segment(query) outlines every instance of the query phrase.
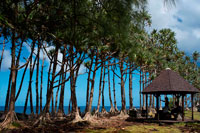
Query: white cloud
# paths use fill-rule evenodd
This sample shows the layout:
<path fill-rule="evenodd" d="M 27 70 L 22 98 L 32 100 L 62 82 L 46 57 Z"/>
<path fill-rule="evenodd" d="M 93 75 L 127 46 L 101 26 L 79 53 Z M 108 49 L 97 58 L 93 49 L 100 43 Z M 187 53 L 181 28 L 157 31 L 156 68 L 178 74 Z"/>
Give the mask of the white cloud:
<path fill-rule="evenodd" d="M 199 23 L 200 17 L 200 4 L 199 0 L 191 0 L 193 1 L 186 0 L 182 0 L 176 1 L 176 5 L 175 7 L 171 7 L 169 8 L 164 6 L 164 2 L 163 1 L 153 0 L 149 0 L 148 10 L 152 17 L 152 27 L 149 29 L 157 28 L 155 29 L 169 28 L 173 30 L 176 34 L 176 36 L 178 43 L 178 47 L 182 50 L 186 51 L 187 53 L 191 53 L 195 51 L 196 50 L 200 52 L 200 46 L 199 48 L 200 38 L 200 21 Z"/>
<path fill-rule="evenodd" d="M 5 49 L 4 52 L 3 58 L 2 62 L 1 71 L 5 71 L 9 69 L 11 66 L 11 58 L 10 51 Z M 0 50 L 0 55 L 2 52 L 2 50 Z"/>
<path fill-rule="evenodd" d="M 193 32 L 194 36 L 198 39 L 200 39 L 200 28 L 196 29 L 194 29 Z"/>

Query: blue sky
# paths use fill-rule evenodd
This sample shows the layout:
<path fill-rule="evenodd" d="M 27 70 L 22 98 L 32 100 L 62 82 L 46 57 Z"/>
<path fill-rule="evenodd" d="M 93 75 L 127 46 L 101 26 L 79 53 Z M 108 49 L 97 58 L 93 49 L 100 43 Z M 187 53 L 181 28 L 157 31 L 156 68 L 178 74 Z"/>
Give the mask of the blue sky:
<path fill-rule="evenodd" d="M 170 28 L 176 33 L 176 37 L 178 41 L 178 47 L 182 50 L 189 54 L 190 54 L 196 50 L 196 51 L 200 52 L 200 21 L 199 23 L 200 17 L 200 4 L 198 0 L 194 0 L 190 1 L 186 0 L 177 0 L 176 7 L 168 7 L 164 6 L 163 1 L 153 0 L 149 0 L 148 8 L 149 12 L 152 17 L 152 26 L 147 30 L 151 31 L 154 28 L 159 29 L 166 28 Z M 7 87 L 9 77 L 9 73 L 8 69 L 10 66 L 11 61 L 10 50 L 10 46 L 11 45 L 7 44 L 5 49 L 3 62 L 2 67 L 0 74 L 0 106 L 4 106 Z M 78 103 L 79 106 L 85 106 L 86 94 L 87 74 L 79 76 L 77 83 L 77 87 L 76 91 L 77 95 Z M 133 79 L 133 100 L 134 106 L 139 106 L 139 76 L 134 74 Z M 29 74 L 26 74 L 25 80 L 23 86 L 22 91 L 16 103 L 17 106 L 21 105 L 22 107 L 24 104 L 28 86 L 29 78 Z M 49 62 L 47 57 L 45 61 L 46 66 L 44 70 L 43 99 L 45 104 L 46 96 L 47 74 L 48 66 L 47 68 Z M 98 95 L 98 88 L 100 72 L 98 70 L 96 77 L 93 105 L 97 105 Z M 120 80 L 116 77 L 116 91 L 117 103 L 119 107 L 121 105 L 120 86 Z M 69 83 L 66 83 L 64 104 L 68 106 L 70 96 Z M 109 101 L 108 92 L 108 87 L 106 82 L 105 93 L 105 105 L 108 106 L 110 105 Z M 23 56 L 27 57 L 30 52 L 30 48 L 25 45 L 23 49 Z M 23 69 L 19 71 L 19 76 L 17 80 L 17 91 L 19 86 L 21 78 L 23 71 Z M 126 90 L 126 99 L 127 105 L 129 105 L 128 92 L 128 86 L 127 82 L 125 86 Z M 35 96 L 35 75 L 34 71 L 33 82 L 33 95 Z M 62 60 L 62 55 L 59 53 L 59 60 Z M 23 64 L 25 62 L 22 58 L 20 64 Z M 82 67 L 81 72 L 85 71 L 84 67 Z M 35 98 L 34 96 L 33 102 L 35 106 Z M 43 55 L 41 51 L 41 60 Z M 2 46 L 0 46 L 0 49 L 2 49 Z M 111 90 L 112 88 L 112 82 L 111 84 Z M 0 41 L 3 42 L 2 38 Z M 54 88 L 54 93 L 56 90 Z M 29 73 L 29 71 L 26 72 Z M 111 77 L 112 80 L 112 74 Z M 113 93 L 112 96 L 113 99 Z"/>

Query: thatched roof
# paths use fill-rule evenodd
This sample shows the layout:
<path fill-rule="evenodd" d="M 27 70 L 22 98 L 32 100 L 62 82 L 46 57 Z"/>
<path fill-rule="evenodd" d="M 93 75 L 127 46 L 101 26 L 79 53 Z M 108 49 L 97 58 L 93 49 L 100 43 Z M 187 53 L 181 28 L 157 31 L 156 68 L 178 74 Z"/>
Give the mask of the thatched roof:
<path fill-rule="evenodd" d="M 199 93 L 199 91 L 198 89 L 194 87 L 183 78 L 177 73 L 173 71 L 170 69 L 165 69 L 167 70 L 163 70 L 158 77 L 157 77 L 144 89 L 142 93 L 145 94 L 184 94 Z"/>

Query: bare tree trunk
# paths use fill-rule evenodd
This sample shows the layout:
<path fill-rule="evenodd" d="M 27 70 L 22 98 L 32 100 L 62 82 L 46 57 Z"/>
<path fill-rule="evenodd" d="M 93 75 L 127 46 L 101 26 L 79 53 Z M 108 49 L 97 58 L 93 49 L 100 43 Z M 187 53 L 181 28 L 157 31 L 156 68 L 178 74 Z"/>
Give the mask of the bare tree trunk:
<path fill-rule="evenodd" d="M 15 40 L 16 42 L 15 38 L 16 40 L 15 36 L 15 32 L 13 32 L 12 39 L 11 55 L 12 60 L 11 61 L 11 78 L 12 76 L 11 81 L 12 79 L 11 88 L 10 101 L 9 106 L 9 110 L 7 114 L 6 115 L 5 119 L 3 123 L 1 123 L 1 126 L 4 127 L 13 122 L 17 120 L 15 112 L 15 100 L 16 84 L 16 71 L 15 56 L 16 54 L 15 53 L 16 49 Z"/>
<path fill-rule="evenodd" d="M 97 109 L 95 113 L 96 114 L 99 112 L 101 99 L 101 95 L 102 81 L 103 69 L 103 65 L 101 65 L 101 71 L 100 76 L 99 87 L 99 91 L 98 100 Z"/>
<path fill-rule="evenodd" d="M 104 95 L 105 81 L 105 65 L 104 67 L 103 80 L 102 93 L 102 113 L 106 113 L 107 112 L 105 108 L 104 101 Z"/>
<path fill-rule="evenodd" d="M 64 93 L 65 83 L 61 85 L 60 99 L 59 103 L 59 107 L 57 115 L 61 117 L 63 116 L 64 112 L 64 106 L 63 108 L 64 104 Z M 65 80 L 66 74 L 64 74 L 65 59 L 66 51 L 66 44 L 64 48 L 62 63 L 61 70 L 61 77 L 62 77 L 61 79 L 62 81 L 61 80 L 62 84 Z"/>
<path fill-rule="evenodd" d="M 17 76 L 18 72 L 17 67 L 18 69 L 20 57 L 22 49 L 23 40 L 22 38 L 22 43 L 21 41 L 20 46 L 18 54 L 15 65 L 16 67 L 15 82 L 17 80 Z M 11 75 L 10 75 L 8 87 L 6 99 L 5 110 L 6 112 L 8 110 L 8 106 L 10 91 L 11 79 Z M 4 49 L 5 45 L 3 48 L 2 54 L 3 54 Z M 2 62 L 3 56 L 3 55 L 2 55 L 1 60 Z M 5 44 L 5 39 L 4 41 L 4 46 Z M 16 88 L 16 83 L 15 85 L 15 90 Z"/>
<path fill-rule="evenodd" d="M 121 112 L 122 114 L 126 114 L 126 107 L 125 94 L 124 81 L 124 76 L 123 78 L 124 74 L 124 70 L 123 61 L 121 58 L 120 63 L 120 70 L 121 78 L 120 76 L 121 84 L 121 101 L 122 105 Z"/>
<path fill-rule="evenodd" d="M 32 92 L 31 87 L 32 89 L 31 85 L 32 87 L 32 77 L 33 73 L 36 60 L 37 56 L 35 59 L 33 67 L 32 64 L 32 58 L 34 50 L 35 45 L 35 41 L 31 44 L 33 44 L 31 49 L 31 53 L 29 58 L 30 64 L 30 69 L 29 82 L 29 86 L 28 87 L 26 99 L 24 109 L 24 115 L 26 112 L 27 105 L 28 101 L 28 97 L 30 93 L 30 102 L 31 112 L 33 115 L 33 109 L 32 96 Z"/>
<path fill-rule="evenodd" d="M 39 71 L 40 57 L 40 50 L 41 46 L 40 45 L 42 44 L 38 44 L 38 48 L 37 55 L 38 53 L 37 62 L 36 75 L 36 81 L 35 86 L 36 84 L 36 115 L 38 115 L 39 107 L 39 96 L 38 91 L 39 85 L 38 81 L 39 83 Z"/>
<path fill-rule="evenodd" d="M 58 97 L 58 93 L 60 89 L 60 85 L 59 87 L 58 85 L 56 93 L 55 106 L 55 112 L 59 111 L 58 109 L 57 111 L 57 107 Z M 60 84 L 62 79 L 62 75 L 60 75 L 59 80 L 59 84 Z"/>
<path fill-rule="evenodd" d="M 51 59 L 48 72 L 48 76 L 47 87 L 47 92 L 46 99 L 48 99 L 49 92 L 50 86 L 50 79 L 52 66 L 53 63 L 53 59 Z M 50 108 L 50 107 L 50 103 L 49 105 L 46 106 L 49 106 L 49 107 L 46 108 Z M 44 110 L 44 109 L 43 108 L 43 110 Z"/>
<path fill-rule="evenodd" d="M 87 83 L 87 87 L 86 100 L 86 105 L 85 112 L 89 111 L 88 110 L 89 103 L 89 99 L 90 85 L 91 80 L 90 82 L 91 79 L 90 78 L 93 62 L 93 57 L 91 57 L 91 61 L 90 65 L 88 69 L 89 70 L 88 75 Z"/>
<path fill-rule="evenodd" d="M 42 67 L 41 68 L 41 78 L 40 91 L 40 113 L 41 113 L 43 108 L 42 107 L 42 98 L 43 84 L 43 77 L 44 65 L 45 55 L 43 51 Z"/>
<path fill-rule="evenodd" d="M 45 107 L 43 111 L 45 111 L 45 113 L 49 113 L 49 108 L 50 110 L 49 106 L 50 108 L 50 103 L 52 98 L 53 92 L 53 86 L 54 88 L 53 84 L 54 86 L 55 76 L 57 65 L 58 51 L 59 49 L 57 44 L 56 46 L 54 56 L 54 60 L 52 61 L 54 61 L 53 65 L 52 74 L 50 82 L 49 89 L 47 92 L 47 101 Z"/>
<path fill-rule="evenodd" d="M 25 67 L 22 77 L 19 89 L 18 90 L 15 100 L 16 101 L 17 101 L 19 94 L 20 94 L 23 83 L 26 71 L 28 67 L 29 63 L 29 60 Z"/>
<path fill-rule="evenodd" d="M 118 112 L 117 103 L 116 103 L 116 93 L 115 93 L 116 90 L 115 90 L 115 75 L 114 72 L 113 72 L 113 93 L 114 93 L 114 106 L 115 106 L 115 111 Z M 114 62 L 115 63 L 115 61 Z M 113 71 L 114 71 L 114 70 Z"/>
<path fill-rule="evenodd" d="M 144 75 L 144 71 L 142 71 L 142 87 L 144 91 L 145 86 L 145 82 L 144 77 L 145 79 Z M 143 93 L 143 110 L 145 110 L 145 95 Z"/>
<path fill-rule="evenodd" d="M 31 114 L 34 114 L 33 108 L 32 95 L 32 78 L 34 69 L 36 62 L 37 56 L 39 55 L 37 55 L 32 66 L 32 56 L 30 59 L 30 69 L 29 84 L 27 93 L 24 109 L 24 113 L 25 115 L 28 101 L 28 97 L 30 94 L 30 100 L 29 98 L 30 102 Z"/>
<path fill-rule="evenodd" d="M 84 117 L 84 119 L 90 119 L 92 106 L 93 98 L 94 89 L 95 79 L 97 69 L 98 61 L 98 52 L 96 55 L 95 64 L 93 72 L 92 82 L 91 83 L 91 87 L 90 96 L 88 109 Z"/>
<path fill-rule="evenodd" d="M 15 37 L 13 37 L 12 40 L 11 56 L 12 57 L 11 68 L 12 77 L 11 90 L 10 99 L 9 110 L 8 115 L 10 112 L 10 117 L 8 118 L 12 121 L 10 122 L 14 121 L 15 104 L 15 97 L 16 87 L 15 89 L 16 85 L 16 76 L 15 78 L 16 74 L 16 70 L 15 57 L 15 52 L 16 48 L 15 43 Z M 15 36 L 14 34 L 13 36 Z"/>
<path fill-rule="evenodd" d="M 75 53 L 77 55 L 76 51 L 73 50 L 73 46 L 70 46 L 69 52 L 70 56 L 69 56 L 70 58 L 69 63 L 70 61 L 69 65 L 70 71 L 70 87 L 71 93 L 72 109 L 72 116 L 74 116 L 74 120 L 71 122 L 75 122 L 80 121 L 83 119 L 80 116 L 77 104 L 76 91 L 76 82 L 78 75 L 78 74 L 80 67 L 82 61 L 80 60 L 82 53 L 78 53 L 80 54 L 79 57 L 80 58 L 77 58 L 76 62 L 80 62 L 76 64 L 77 66 L 75 70 L 75 68 L 74 59 L 75 61 L 74 56 Z"/>
<path fill-rule="evenodd" d="M 140 95 L 140 109 L 142 109 L 142 100 L 141 96 L 142 86 L 142 74 L 140 69 L 140 82 L 139 80 L 140 86 L 140 93 L 139 91 Z"/>
<path fill-rule="evenodd" d="M 144 83 L 144 88 L 142 89 L 145 89 L 147 85 L 147 74 L 145 70 L 144 72 L 144 78 L 145 76 Z M 148 108 L 148 99 L 146 99 L 147 98 L 149 98 L 145 96 L 148 94 L 144 95 L 145 97 L 146 100 L 144 101 L 147 102 L 146 105 L 147 107 L 144 108 L 147 109 Z"/>
<path fill-rule="evenodd" d="M 111 107 L 110 111 L 111 113 L 114 112 L 115 112 L 115 111 L 112 101 L 111 92 L 110 79 L 110 61 L 108 61 L 108 84 L 109 94 L 109 98 Z"/>
<path fill-rule="evenodd" d="M 132 86 L 132 68 L 129 68 L 129 99 L 130 105 L 129 109 L 133 109 L 133 103 L 132 90 L 133 89 Z"/>

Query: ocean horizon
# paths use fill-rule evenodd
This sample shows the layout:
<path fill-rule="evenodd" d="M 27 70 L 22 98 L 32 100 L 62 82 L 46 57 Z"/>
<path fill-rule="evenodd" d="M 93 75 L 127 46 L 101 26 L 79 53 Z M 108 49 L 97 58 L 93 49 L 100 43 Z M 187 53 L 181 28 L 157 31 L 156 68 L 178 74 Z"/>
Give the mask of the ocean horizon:
<path fill-rule="evenodd" d="M 24 106 L 15 106 L 15 112 L 18 113 L 23 113 L 24 109 Z M 30 114 L 31 112 L 30 106 L 27 106 L 26 113 L 26 114 Z M 68 110 L 69 106 L 64 106 L 64 113 L 67 114 L 68 114 Z M 80 111 L 83 113 L 85 110 L 85 106 L 77 106 L 80 107 Z M 109 113 L 111 106 L 105 106 L 106 111 L 108 111 Z M 5 107 L 6 106 L 0 106 L 0 111 L 4 111 Z M 36 112 L 36 106 L 33 106 L 33 110 L 35 114 Z M 97 109 L 97 106 L 92 106 L 92 110 Z M 117 106 L 118 110 L 121 110 L 121 106 Z M 102 109 L 102 106 L 100 106 L 100 113 Z M 50 105 L 50 113 L 52 109 L 52 108 Z M 126 106 L 126 109 L 129 109 L 129 106 Z M 134 106 L 135 108 L 139 108 L 139 106 Z M 71 111 L 71 106 L 70 109 Z"/>

